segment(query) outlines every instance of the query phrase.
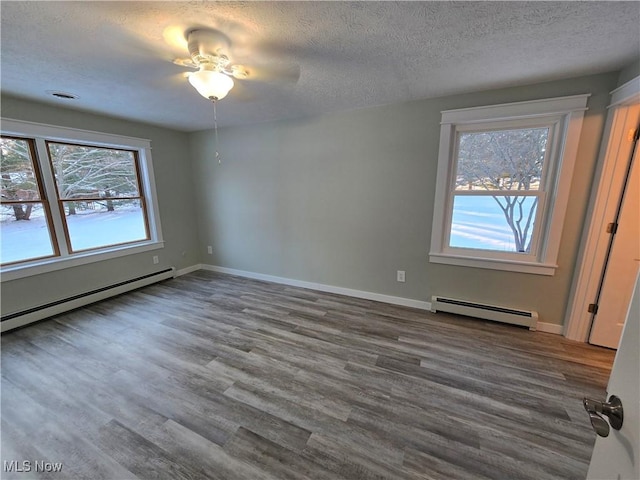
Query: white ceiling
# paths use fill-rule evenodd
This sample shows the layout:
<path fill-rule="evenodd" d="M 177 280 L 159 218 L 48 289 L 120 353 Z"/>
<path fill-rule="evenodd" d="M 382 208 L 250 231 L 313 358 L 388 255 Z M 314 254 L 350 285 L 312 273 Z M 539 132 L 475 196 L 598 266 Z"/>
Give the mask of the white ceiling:
<path fill-rule="evenodd" d="M 232 39 L 231 57 L 235 62 L 280 71 L 299 72 L 298 80 L 236 81 L 237 87 L 217 105 L 220 125 L 239 125 L 502 87 L 617 70 L 640 58 L 640 2 L 153 2 L 67 2 L 3 1 L 1 5 L 1 92 L 94 112 L 133 119 L 187 131 L 212 128 L 212 105 L 195 91 L 180 74 L 188 69 L 172 64 L 173 58 L 189 56 L 175 36 L 195 27 L 216 28 Z M 77 94 L 78 100 L 58 100 L 45 92 L 53 90 Z"/>

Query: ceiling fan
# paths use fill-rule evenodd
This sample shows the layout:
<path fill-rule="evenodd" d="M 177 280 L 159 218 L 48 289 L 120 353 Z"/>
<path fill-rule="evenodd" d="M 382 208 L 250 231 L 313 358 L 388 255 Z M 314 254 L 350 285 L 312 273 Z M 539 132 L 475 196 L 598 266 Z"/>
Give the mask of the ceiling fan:
<path fill-rule="evenodd" d="M 196 72 L 188 73 L 188 78 L 191 85 L 204 97 L 215 102 L 224 98 L 235 85 L 234 79 L 238 80 L 283 81 L 288 82 L 297 80 L 299 76 L 299 68 L 293 68 L 289 67 L 281 68 L 271 62 L 262 67 L 255 67 L 249 68 L 233 62 L 230 57 L 230 49 L 231 43 L 228 37 L 218 30 L 207 28 L 188 30 L 185 35 L 190 58 L 176 58 L 172 63 L 185 67 L 197 69 Z"/>
<path fill-rule="evenodd" d="M 248 68 L 242 65 L 233 63 L 230 57 L 230 49 L 231 43 L 228 37 L 220 31 L 209 28 L 195 28 L 187 31 L 184 35 L 190 57 L 174 59 L 173 63 L 180 66 L 196 69 L 198 71 L 186 73 L 190 84 L 204 97 L 212 101 L 214 112 L 214 126 L 216 150 L 216 158 L 220 161 L 219 154 L 217 150 L 218 142 L 216 103 L 225 97 L 235 85 L 234 79 L 239 80 L 254 80 L 266 82 L 297 82 L 300 74 L 299 66 L 287 66 L 283 68 L 273 61 L 269 61 L 262 66 Z"/>
<path fill-rule="evenodd" d="M 189 83 L 203 96 L 215 102 L 225 97 L 234 85 L 233 78 L 240 79 L 246 79 L 249 75 L 248 69 L 240 65 L 232 64 L 228 55 L 230 44 L 229 39 L 219 31 L 210 29 L 196 29 L 187 33 L 186 37 L 190 58 L 183 58 L 175 59 L 174 63 L 181 66 L 199 69 L 195 72 L 188 74 Z"/>

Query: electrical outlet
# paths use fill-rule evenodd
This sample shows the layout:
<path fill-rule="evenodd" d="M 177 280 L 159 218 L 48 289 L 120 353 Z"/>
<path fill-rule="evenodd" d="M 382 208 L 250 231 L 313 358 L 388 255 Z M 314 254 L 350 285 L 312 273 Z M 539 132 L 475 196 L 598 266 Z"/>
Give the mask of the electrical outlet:
<path fill-rule="evenodd" d="M 207 249 L 208 254 L 212 254 L 212 246 L 208 246 Z"/>
<path fill-rule="evenodd" d="M 153 256 L 153 264 L 158 264 L 159 262 L 159 258 L 156 254 L 156 256 Z"/>
<path fill-rule="evenodd" d="M 405 271 L 398 270 L 397 273 L 397 281 L 400 282 L 405 282 Z"/>

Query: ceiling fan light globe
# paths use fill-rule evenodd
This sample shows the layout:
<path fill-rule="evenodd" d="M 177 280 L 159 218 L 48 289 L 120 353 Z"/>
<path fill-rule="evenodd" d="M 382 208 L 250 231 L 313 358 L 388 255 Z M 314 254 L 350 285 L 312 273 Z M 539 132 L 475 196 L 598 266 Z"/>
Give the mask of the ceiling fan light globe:
<path fill-rule="evenodd" d="M 205 70 L 201 70 L 193 73 L 189 76 L 189 83 L 204 97 L 208 99 L 220 100 L 225 97 L 234 85 L 233 79 L 225 74 L 215 71 Z"/>

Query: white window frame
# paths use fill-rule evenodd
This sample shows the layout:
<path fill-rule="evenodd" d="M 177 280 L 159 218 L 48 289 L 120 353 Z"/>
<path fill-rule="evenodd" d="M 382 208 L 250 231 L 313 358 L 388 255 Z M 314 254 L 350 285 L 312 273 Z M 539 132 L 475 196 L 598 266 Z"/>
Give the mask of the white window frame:
<path fill-rule="evenodd" d="M 101 248 L 71 253 L 66 246 L 63 222 L 58 208 L 50 208 L 53 228 L 58 239 L 59 256 L 7 265 L 0 270 L 0 280 L 3 282 L 86 264 L 164 248 L 155 184 L 151 152 L 150 140 L 77 129 L 2 118 L 0 127 L 1 135 L 33 139 L 36 149 L 36 156 L 33 160 L 41 170 L 43 179 L 42 187 L 46 193 L 46 202 L 52 202 L 57 196 L 45 142 L 50 141 L 100 147 L 132 150 L 137 152 L 140 176 L 140 182 L 145 200 L 146 215 L 149 228 L 149 239 L 132 243 L 108 246 Z"/>
<path fill-rule="evenodd" d="M 430 262 L 444 264 L 545 275 L 554 275 L 557 267 L 557 259 L 571 183 L 586 104 L 590 94 L 443 111 L 442 115 L 431 244 L 429 255 Z M 459 132 L 482 131 L 495 129 L 532 128 L 538 126 L 550 127 L 550 151 L 544 165 L 542 203 L 538 207 L 531 252 L 523 253 L 449 247 L 457 157 L 457 140 Z M 515 195 L 523 192 L 505 191 L 505 195 Z M 484 194 L 475 190 L 473 194 Z"/>

